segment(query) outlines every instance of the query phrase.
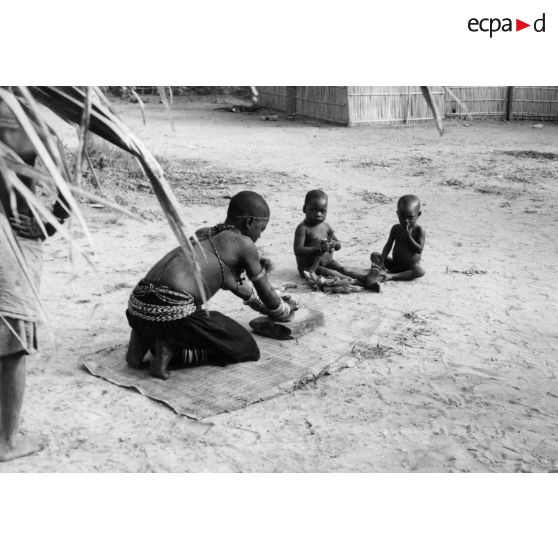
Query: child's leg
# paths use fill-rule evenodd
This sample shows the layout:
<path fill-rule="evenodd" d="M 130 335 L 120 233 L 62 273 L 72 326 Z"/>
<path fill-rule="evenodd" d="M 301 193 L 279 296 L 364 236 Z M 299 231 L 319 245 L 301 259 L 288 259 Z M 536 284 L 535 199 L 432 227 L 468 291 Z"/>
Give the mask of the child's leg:
<path fill-rule="evenodd" d="M 334 269 L 327 267 L 323 266 L 319 266 L 316 270 L 316 274 L 320 276 L 335 278 L 344 279 L 351 279 L 350 277 Z"/>
<path fill-rule="evenodd" d="M 374 292 L 380 292 L 380 282 L 386 281 L 386 273 L 377 265 L 373 264 L 371 270 L 367 272 L 361 280 L 361 282 L 365 288 Z"/>
<path fill-rule="evenodd" d="M 353 278 L 349 269 L 348 269 L 337 261 L 332 259 L 326 266 L 320 266 L 316 272 L 318 275 L 322 275 L 328 277 L 333 277 L 341 279 L 347 279 L 352 280 Z"/>
<path fill-rule="evenodd" d="M 383 267 L 381 263 L 381 254 L 378 252 L 372 252 L 370 256 L 371 265 L 371 269 L 363 274 L 360 274 L 359 279 L 365 288 L 376 292 L 380 292 L 380 287 L 379 283 L 385 281 L 387 277 L 387 273 L 385 272 L 385 268 L 389 268 L 391 264 L 391 258 L 386 258 Z"/>
<path fill-rule="evenodd" d="M 379 266 L 381 261 L 381 254 L 378 252 L 372 252 L 370 256 L 371 263 Z"/>
<path fill-rule="evenodd" d="M 334 259 L 331 259 L 324 268 L 325 267 L 330 270 L 332 270 L 344 275 L 346 275 L 346 268 L 341 263 Z"/>
<path fill-rule="evenodd" d="M 366 287 L 373 283 L 375 283 L 378 281 L 383 281 L 385 273 L 379 269 L 379 265 L 372 265 L 372 271 L 360 269 L 343 267 L 343 274 L 347 277 L 352 279 Z"/>
<path fill-rule="evenodd" d="M 143 360 L 148 351 L 148 346 L 143 343 L 138 333 L 132 328 L 130 339 L 126 356 L 126 360 L 129 366 L 136 368 L 142 368 Z"/>
<path fill-rule="evenodd" d="M 27 436 L 18 438 L 18 434 L 25 387 L 25 356 L 21 353 L 0 358 L 0 463 L 35 453 L 43 449 L 46 444 L 44 440 L 38 437 Z"/>
<path fill-rule="evenodd" d="M 370 260 L 372 265 L 372 270 L 379 267 L 383 269 L 390 270 L 394 268 L 393 258 L 389 257 L 389 256 L 385 258 L 382 266 L 381 261 L 381 254 L 378 252 L 372 252 L 370 256 Z"/>
<path fill-rule="evenodd" d="M 386 273 L 386 280 L 403 281 L 409 281 L 424 276 L 425 272 L 423 268 L 419 266 L 413 268 L 408 270 L 398 272 Z"/>

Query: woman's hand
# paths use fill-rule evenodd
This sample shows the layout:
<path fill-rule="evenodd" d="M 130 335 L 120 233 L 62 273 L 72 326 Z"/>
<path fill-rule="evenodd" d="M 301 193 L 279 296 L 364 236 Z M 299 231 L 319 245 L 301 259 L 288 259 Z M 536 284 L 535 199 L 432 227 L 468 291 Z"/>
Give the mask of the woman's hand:
<path fill-rule="evenodd" d="M 11 216 L 9 220 L 12 228 L 17 235 L 23 238 L 34 239 L 44 239 L 45 237 L 44 233 L 41 227 L 32 216 L 22 214 L 18 214 L 15 216 Z"/>
<path fill-rule="evenodd" d="M 300 308 L 299 303 L 299 302 L 289 294 L 281 294 L 281 299 L 288 304 L 291 309 L 291 314 Z"/>

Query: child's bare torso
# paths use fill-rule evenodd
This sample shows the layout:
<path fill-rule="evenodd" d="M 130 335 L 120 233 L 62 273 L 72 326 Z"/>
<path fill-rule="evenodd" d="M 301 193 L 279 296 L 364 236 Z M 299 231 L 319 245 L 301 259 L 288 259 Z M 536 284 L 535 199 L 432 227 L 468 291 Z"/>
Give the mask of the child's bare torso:
<path fill-rule="evenodd" d="M 319 223 L 316 225 L 309 225 L 304 221 L 298 226 L 303 228 L 305 234 L 304 247 L 319 247 L 321 241 L 327 239 L 330 232 L 332 230 L 330 225 L 325 222 Z M 296 256 L 297 265 L 300 267 L 310 267 L 314 262 L 316 256 Z M 320 265 L 325 266 L 333 259 L 332 253 L 328 252 L 323 254 L 320 261 Z"/>
<path fill-rule="evenodd" d="M 412 269 L 420 263 L 421 258 L 421 254 L 416 251 L 410 244 L 406 232 L 400 224 L 396 224 L 393 229 L 394 243 L 392 255 L 394 267 L 400 270 Z M 414 240 L 419 242 L 420 232 L 420 228 L 417 224 L 412 231 L 411 234 Z"/>

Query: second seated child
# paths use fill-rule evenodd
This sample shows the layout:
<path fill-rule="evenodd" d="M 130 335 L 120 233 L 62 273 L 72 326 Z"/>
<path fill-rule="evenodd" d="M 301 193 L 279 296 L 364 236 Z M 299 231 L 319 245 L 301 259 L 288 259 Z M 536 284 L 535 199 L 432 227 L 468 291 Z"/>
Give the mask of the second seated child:
<path fill-rule="evenodd" d="M 420 265 L 420 261 L 425 242 L 425 230 L 416 223 L 421 214 L 421 204 L 419 198 L 414 195 L 405 195 L 398 200 L 397 209 L 397 214 L 399 222 L 392 227 L 387 241 L 381 253 L 373 252 L 370 257 L 373 266 L 364 283 L 369 289 L 371 284 L 382 280 L 409 281 L 421 277 L 426 273 Z M 392 257 L 388 256 L 393 247 Z"/>

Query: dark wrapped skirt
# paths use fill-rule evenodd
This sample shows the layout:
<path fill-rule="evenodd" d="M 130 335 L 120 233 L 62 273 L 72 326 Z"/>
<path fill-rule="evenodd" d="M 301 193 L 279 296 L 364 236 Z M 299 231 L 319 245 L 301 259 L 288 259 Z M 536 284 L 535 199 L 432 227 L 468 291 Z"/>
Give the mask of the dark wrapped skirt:
<path fill-rule="evenodd" d="M 257 361 L 260 357 L 260 353 L 257 343 L 249 332 L 234 320 L 216 311 L 198 310 L 188 316 L 177 320 L 161 322 L 148 321 L 126 311 L 128 322 L 131 328 L 137 332 L 143 343 L 152 347 L 156 339 L 161 339 L 173 346 L 182 349 L 204 349 L 210 353 L 214 362 L 223 365 L 248 361 Z"/>

